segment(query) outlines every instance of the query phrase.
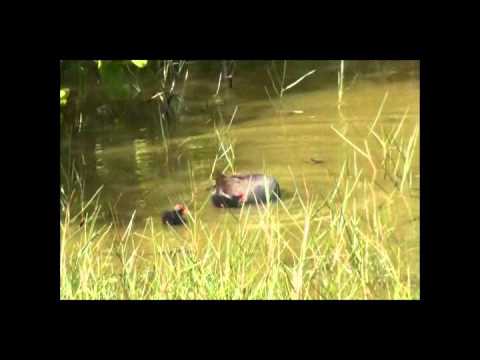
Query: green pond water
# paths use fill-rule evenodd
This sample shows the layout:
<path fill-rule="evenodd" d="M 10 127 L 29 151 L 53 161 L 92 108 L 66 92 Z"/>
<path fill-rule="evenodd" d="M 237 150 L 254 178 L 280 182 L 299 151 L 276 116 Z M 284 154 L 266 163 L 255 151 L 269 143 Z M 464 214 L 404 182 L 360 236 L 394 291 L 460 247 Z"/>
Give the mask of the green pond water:
<path fill-rule="evenodd" d="M 345 161 L 349 161 L 349 172 L 352 168 L 354 150 L 333 130 L 332 126 L 347 137 L 355 145 L 364 150 L 364 139 L 368 140 L 371 154 L 380 164 L 383 150 L 369 131 L 385 98 L 384 107 L 374 129 L 388 133 L 405 117 L 399 136 L 406 143 L 419 123 L 419 63 L 415 61 L 346 61 L 342 108 L 337 108 L 339 60 L 326 61 L 288 61 L 285 83 L 289 84 L 312 69 L 317 71 L 283 94 L 282 100 L 275 95 L 267 70 L 271 63 L 266 61 L 237 62 L 232 89 L 222 86 L 219 91 L 220 103 L 212 97 L 217 91 L 220 66 L 212 60 L 208 65 L 199 61 L 189 64 L 189 77 L 182 87 L 185 107 L 166 143 L 159 126 L 158 108 L 150 103 L 122 103 L 122 112 L 102 114 L 101 107 L 108 108 L 109 100 L 99 99 L 94 107 L 80 104 L 73 114 L 77 123 L 81 113 L 82 128 L 73 134 L 69 133 L 61 138 L 62 165 L 73 159 L 85 181 L 87 197 L 103 186 L 100 201 L 104 209 L 100 220 L 107 223 L 113 219 L 109 208 L 114 208 L 117 221 L 125 227 L 135 211 L 135 226 L 142 230 L 148 220 L 161 227 L 161 212 L 180 202 L 186 203 L 192 210 L 207 202 L 198 217 L 208 226 L 226 226 L 235 219 L 228 210 L 215 208 L 209 203 L 212 167 L 220 145 L 213 129 L 228 125 L 236 108 L 228 138 L 234 149 L 236 171 L 240 173 L 263 172 L 274 176 L 279 182 L 286 201 L 297 190 L 302 195 L 325 197 L 332 191 Z M 400 246 L 409 255 L 406 261 L 418 277 L 419 249 L 419 141 L 417 141 L 410 176 L 412 182 L 395 197 L 395 218 L 396 228 L 391 247 Z M 371 202 L 374 197 L 379 206 L 397 186 L 379 167 L 374 187 L 360 201 Z M 367 177 L 372 176 L 372 169 L 367 159 L 357 153 L 357 165 Z M 220 160 L 218 169 L 222 169 L 226 162 Z M 85 92 L 97 91 L 86 86 Z M 277 62 L 279 72 L 284 64 Z"/>

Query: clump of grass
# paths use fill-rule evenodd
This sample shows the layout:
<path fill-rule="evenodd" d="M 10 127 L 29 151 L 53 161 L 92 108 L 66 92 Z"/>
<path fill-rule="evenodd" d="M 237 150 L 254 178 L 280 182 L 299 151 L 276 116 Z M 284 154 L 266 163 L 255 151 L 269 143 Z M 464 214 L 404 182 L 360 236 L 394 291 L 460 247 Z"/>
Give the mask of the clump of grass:
<path fill-rule="evenodd" d="M 346 176 L 346 163 L 328 195 L 316 195 L 304 185 L 304 196 L 296 184 L 293 197 L 263 206 L 245 207 L 235 212 L 235 222 L 225 216 L 219 223 L 210 224 L 201 219 L 205 204 L 195 204 L 186 228 L 165 228 L 150 218 L 142 229 L 135 225 L 135 213 L 125 228 L 108 225 L 98 226 L 97 221 L 100 212 L 99 191 L 81 207 L 83 212 L 89 209 L 84 225 L 76 230 L 74 217 L 70 215 L 70 203 L 63 198 L 61 225 L 61 299 L 410 299 L 419 297 L 418 288 L 408 264 L 403 261 L 405 254 L 402 249 L 389 250 L 390 239 L 397 228 L 395 222 L 383 215 L 386 210 L 395 215 L 395 204 L 387 201 L 381 209 L 374 188 L 361 169 L 353 178 Z M 372 201 L 362 201 L 367 193 Z"/>
<path fill-rule="evenodd" d="M 381 116 L 382 111 L 388 96 L 388 92 L 386 92 L 376 116 L 371 125 L 368 134 L 363 142 L 363 148 L 359 145 L 354 144 L 347 136 L 339 131 L 332 124 L 331 129 L 358 154 L 367 159 L 371 167 L 372 173 L 372 182 L 375 182 L 378 169 L 383 169 L 384 177 L 391 180 L 395 187 L 402 191 L 406 190 L 406 185 L 411 189 L 413 181 L 413 173 L 412 169 L 416 146 L 419 134 L 419 125 L 416 124 L 410 136 L 406 139 L 400 137 L 400 133 L 408 114 L 409 109 L 407 108 L 398 125 L 387 134 L 383 126 L 380 133 L 376 131 L 375 127 Z M 369 148 L 375 146 L 368 140 L 371 134 L 376 141 L 376 143 L 380 145 L 382 157 L 380 161 L 374 158 Z"/>
<path fill-rule="evenodd" d="M 399 190 L 403 191 L 408 180 L 409 187 L 411 187 L 413 175 L 412 168 L 416 145 L 419 134 L 419 125 L 416 124 L 410 136 L 405 140 L 399 137 L 400 132 L 410 109 L 407 108 L 401 120 L 395 129 L 394 127 L 389 134 L 385 134 L 384 128 L 382 126 L 382 134 L 377 134 L 372 125 L 371 133 L 381 146 L 383 157 L 380 163 L 384 169 L 385 176 L 391 179 Z"/>
<path fill-rule="evenodd" d="M 267 86 L 264 87 L 267 95 L 273 107 L 278 114 L 284 114 L 289 112 L 286 107 L 283 101 L 283 97 L 286 92 L 290 90 L 296 86 L 309 76 L 313 75 L 316 71 L 315 69 L 310 71 L 299 77 L 299 78 L 287 85 L 286 83 L 287 69 L 287 61 L 283 60 L 282 74 L 279 73 L 276 66 L 275 61 L 272 61 L 271 65 L 267 68 L 267 72 L 271 82 L 271 88 L 276 96 L 277 102 L 273 102 L 273 97 L 271 96 Z"/>
<path fill-rule="evenodd" d="M 180 112 L 184 102 L 184 95 L 185 85 L 188 79 L 188 63 L 183 60 L 176 61 L 172 60 L 162 60 L 157 62 L 159 63 L 157 75 L 159 79 L 158 91 L 150 99 L 157 101 L 159 122 L 161 131 L 162 140 L 166 156 L 165 157 L 167 163 L 168 159 L 170 128 L 175 126 Z M 183 86 L 181 91 L 176 91 L 176 84 L 183 79 Z"/>
<path fill-rule="evenodd" d="M 210 179 L 211 178 L 217 167 L 220 166 L 222 167 L 221 173 L 226 172 L 235 173 L 235 142 L 233 137 L 231 133 L 231 127 L 234 119 L 238 110 L 238 106 L 236 106 L 230 120 L 228 124 L 220 126 L 214 125 L 214 130 L 216 138 L 217 144 L 217 152 L 214 159 L 212 166 L 212 170 L 210 175 Z"/>

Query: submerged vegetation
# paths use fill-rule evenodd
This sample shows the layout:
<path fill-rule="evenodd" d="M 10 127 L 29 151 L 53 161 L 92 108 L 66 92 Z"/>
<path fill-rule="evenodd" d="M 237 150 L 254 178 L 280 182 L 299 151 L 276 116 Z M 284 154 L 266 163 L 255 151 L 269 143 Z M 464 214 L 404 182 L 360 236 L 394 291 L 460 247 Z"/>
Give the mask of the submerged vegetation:
<path fill-rule="evenodd" d="M 238 210 L 223 209 L 224 216 L 214 223 L 206 222 L 204 216 L 210 200 L 195 196 L 206 180 L 205 174 L 200 174 L 189 166 L 187 192 L 193 194 L 188 204 L 185 226 L 177 227 L 162 224 L 161 218 L 153 216 L 138 222 L 137 210 L 133 210 L 127 223 L 119 221 L 114 204 L 107 209 L 101 199 L 104 190 L 102 186 L 88 196 L 84 179 L 71 159 L 62 165 L 61 204 L 60 224 L 61 228 L 60 299 L 288 299 L 296 300 L 331 299 L 420 299 L 418 263 L 409 259 L 420 256 L 418 246 L 413 254 L 411 249 L 401 245 L 401 235 L 419 238 L 418 214 L 410 208 L 407 196 L 419 186 L 417 169 L 419 128 L 418 123 L 410 133 L 403 129 L 409 108 L 395 126 L 384 126 L 381 121 L 383 108 L 388 97 L 386 92 L 374 119 L 360 131 L 364 134 L 362 143 L 349 137 L 348 127 L 330 126 L 331 137 L 339 139 L 349 150 L 338 172 L 331 175 L 332 183 L 322 189 L 312 188 L 301 175 L 290 172 L 292 187 L 288 189 L 288 194 L 277 201 L 243 207 Z M 236 105 L 230 118 L 211 124 L 217 154 L 211 159 L 210 181 L 215 172 L 237 173 L 236 137 L 231 129 L 240 108 Z M 188 79 L 187 62 L 165 62 L 157 70 L 162 79 L 160 89 L 149 98 L 159 99 L 160 140 L 166 154 L 171 146 L 166 106 L 168 95 L 174 93 L 175 84 Z M 287 62 L 282 62 L 282 72 L 273 61 L 267 70 L 276 99 L 264 88 L 277 114 L 285 114 L 290 110 L 283 100 L 285 93 L 316 72 L 312 70 L 290 82 L 286 80 Z M 345 102 L 344 60 L 338 73 L 338 101 L 333 104 L 340 112 Z M 62 107 L 70 100 L 70 89 L 61 92 Z M 223 62 L 224 74 L 220 73 L 219 79 L 233 77 L 232 65 L 227 72 Z M 406 220 L 398 215 L 402 205 L 410 215 Z M 136 66 L 148 69 L 151 63 L 131 62 Z M 103 216 L 105 212 L 111 214 L 107 222 Z M 264 164 L 266 174 L 269 168 Z"/>

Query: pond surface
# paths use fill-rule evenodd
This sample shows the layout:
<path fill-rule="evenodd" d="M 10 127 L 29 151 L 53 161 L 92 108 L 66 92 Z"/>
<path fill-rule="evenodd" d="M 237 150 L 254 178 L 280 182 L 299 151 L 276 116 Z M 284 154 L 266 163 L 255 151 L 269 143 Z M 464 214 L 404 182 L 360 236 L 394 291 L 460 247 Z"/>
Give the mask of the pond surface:
<path fill-rule="evenodd" d="M 102 220 L 111 221 L 110 208 L 114 208 L 119 220 L 125 227 L 135 210 L 135 225 L 142 228 L 148 218 L 160 225 L 161 212 L 180 202 L 190 205 L 195 200 L 197 208 L 206 203 L 199 216 L 207 225 L 228 224 L 231 212 L 215 208 L 209 202 L 212 169 L 216 158 L 221 154 L 216 130 L 225 131 L 225 144 L 233 145 L 235 170 L 239 173 L 265 172 L 278 180 L 287 200 L 296 190 L 302 195 L 325 197 L 333 190 L 345 161 L 349 162 L 348 170 L 352 168 L 354 149 L 331 128 L 337 129 L 363 151 L 366 138 L 372 155 L 380 164 L 383 150 L 369 131 L 383 102 L 383 108 L 374 129 L 390 133 L 405 118 L 398 137 L 406 143 L 419 123 L 419 63 L 415 61 L 346 61 L 342 108 L 337 108 L 338 94 L 337 76 L 340 60 L 330 61 L 288 61 L 285 84 L 289 84 L 314 68 L 315 73 L 284 93 L 281 99 L 276 96 L 267 72 L 270 62 L 237 62 L 232 88 L 221 86 L 217 102 L 213 96 L 217 91 L 220 66 L 211 60 L 208 67 L 200 61 L 189 63 L 189 77 L 182 89 L 185 106 L 167 140 L 162 136 L 157 107 L 149 103 L 123 104 L 123 112 L 109 112 L 109 102 L 103 99 L 96 103 L 94 110 L 80 107 L 73 115 L 82 119 L 82 128 L 73 134 L 63 135 L 61 143 L 63 165 L 73 158 L 86 184 L 86 193 L 91 195 L 103 185 L 100 201 L 105 209 Z M 419 142 L 417 140 L 410 177 L 411 183 L 401 191 L 402 197 L 395 197 L 397 227 L 391 241 L 412 255 L 407 260 L 418 277 L 419 246 Z M 379 206 L 398 185 L 379 168 L 374 189 Z M 370 177 L 372 169 L 367 159 L 357 153 L 357 165 Z M 220 171 L 228 164 L 222 159 L 216 162 Z M 371 201 L 371 191 L 366 193 L 365 201 Z M 277 62 L 278 71 L 283 69 L 283 62 Z M 235 112 L 229 131 L 225 130 Z"/>

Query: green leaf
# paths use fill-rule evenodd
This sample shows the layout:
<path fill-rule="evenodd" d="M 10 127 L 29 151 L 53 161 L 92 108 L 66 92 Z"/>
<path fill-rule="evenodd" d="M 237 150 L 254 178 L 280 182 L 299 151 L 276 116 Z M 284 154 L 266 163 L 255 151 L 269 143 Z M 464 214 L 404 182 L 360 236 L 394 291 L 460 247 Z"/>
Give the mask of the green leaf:
<path fill-rule="evenodd" d="M 105 92 L 110 98 L 119 100 L 122 99 L 127 99 L 131 96 L 129 87 L 123 86 L 129 83 L 129 79 L 124 66 L 121 62 L 104 62 L 99 72 L 101 77 Z"/>
<path fill-rule="evenodd" d="M 61 106 L 62 106 L 66 105 L 70 91 L 70 89 L 68 88 L 62 88 L 64 89 L 60 89 L 60 102 Z"/>
<path fill-rule="evenodd" d="M 148 60 L 131 60 L 132 63 L 136 66 L 140 68 L 141 68 L 145 67 L 148 63 Z"/>

